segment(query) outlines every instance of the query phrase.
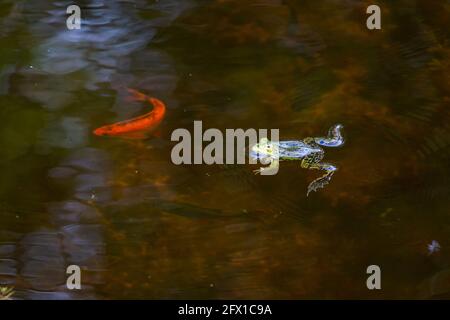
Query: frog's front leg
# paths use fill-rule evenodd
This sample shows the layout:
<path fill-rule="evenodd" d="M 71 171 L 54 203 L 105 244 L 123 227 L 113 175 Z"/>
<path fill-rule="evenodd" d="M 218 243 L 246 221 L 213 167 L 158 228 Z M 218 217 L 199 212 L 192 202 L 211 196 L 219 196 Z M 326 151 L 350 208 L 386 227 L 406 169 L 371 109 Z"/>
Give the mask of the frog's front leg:
<path fill-rule="evenodd" d="M 270 165 L 266 167 L 261 167 L 258 169 L 252 171 L 256 174 L 267 175 L 274 175 L 278 172 L 279 168 L 279 160 L 277 159 L 271 159 Z"/>
<path fill-rule="evenodd" d="M 328 184 L 331 179 L 331 178 L 335 171 L 337 171 L 337 167 L 331 164 L 327 163 L 303 163 L 302 161 L 302 167 L 304 167 L 310 169 L 322 170 L 325 171 L 325 174 L 311 182 L 308 186 L 307 193 L 307 197 L 311 191 L 316 191 L 321 188 Z"/>

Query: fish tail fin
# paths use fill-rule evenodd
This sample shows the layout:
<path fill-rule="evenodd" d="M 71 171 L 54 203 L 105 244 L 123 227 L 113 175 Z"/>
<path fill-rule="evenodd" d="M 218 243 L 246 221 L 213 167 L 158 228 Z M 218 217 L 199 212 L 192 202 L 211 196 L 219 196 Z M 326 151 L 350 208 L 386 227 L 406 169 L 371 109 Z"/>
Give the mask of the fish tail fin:
<path fill-rule="evenodd" d="M 134 101 L 146 101 L 151 103 L 156 111 L 163 117 L 165 112 L 166 108 L 165 104 L 160 100 L 152 97 L 150 97 L 134 89 L 127 88 L 128 92 L 131 94 L 130 99 Z"/>
<path fill-rule="evenodd" d="M 130 98 L 135 101 L 146 101 L 149 97 L 146 95 L 134 89 L 128 88 L 127 87 L 127 91 L 131 94 L 131 97 Z"/>

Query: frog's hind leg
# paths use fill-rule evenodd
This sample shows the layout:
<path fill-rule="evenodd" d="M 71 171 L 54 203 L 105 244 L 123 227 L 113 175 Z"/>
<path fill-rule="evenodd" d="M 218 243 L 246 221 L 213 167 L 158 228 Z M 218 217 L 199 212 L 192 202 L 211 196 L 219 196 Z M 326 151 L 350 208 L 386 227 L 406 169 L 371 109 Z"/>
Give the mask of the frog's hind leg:
<path fill-rule="evenodd" d="M 329 183 L 333 174 L 337 171 L 337 167 L 331 164 L 327 163 L 313 163 L 315 164 L 311 164 L 308 168 L 310 169 L 314 169 L 321 170 L 325 171 L 325 174 L 311 182 L 308 186 L 307 193 L 307 197 L 311 191 L 316 191 L 321 188 L 322 188 Z"/>
<path fill-rule="evenodd" d="M 315 143 L 322 146 L 331 147 L 338 147 L 344 144 L 344 138 L 342 135 L 341 131 L 344 125 L 338 124 L 330 128 L 327 137 L 319 137 L 313 138 Z"/>

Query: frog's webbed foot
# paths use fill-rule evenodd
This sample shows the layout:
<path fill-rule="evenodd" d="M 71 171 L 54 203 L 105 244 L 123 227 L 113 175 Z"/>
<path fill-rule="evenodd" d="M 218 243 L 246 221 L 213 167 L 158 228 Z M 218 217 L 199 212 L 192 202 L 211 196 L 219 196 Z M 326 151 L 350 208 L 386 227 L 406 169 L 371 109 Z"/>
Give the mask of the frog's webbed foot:
<path fill-rule="evenodd" d="M 259 174 L 264 175 L 273 175 L 277 173 L 279 168 L 279 161 L 274 159 L 272 161 L 271 159 L 270 165 L 265 167 L 260 167 L 259 169 L 253 170 L 253 171 L 255 175 Z"/>
<path fill-rule="evenodd" d="M 331 178 L 335 171 L 337 171 L 337 167 L 331 164 L 327 163 L 317 163 L 306 166 L 306 167 L 310 169 L 322 170 L 326 172 L 325 174 L 311 182 L 308 187 L 307 193 L 307 197 L 311 191 L 317 191 L 317 190 L 322 188 L 330 182 Z"/>
<path fill-rule="evenodd" d="M 308 186 L 307 193 L 307 197 L 311 191 L 316 191 L 319 189 L 324 188 L 325 185 L 329 184 L 331 177 L 334 172 L 330 172 L 318 178 L 311 182 Z"/>
<path fill-rule="evenodd" d="M 330 128 L 329 132 L 327 137 L 321 137 L 313 138 L 314 142 L 319 145 L 327 147 L 338 147 L 344 144 L 344 137 L 342 136 L 342 132 L 341 132 L 343 127 L 341 124 L 337 124 Z"/>

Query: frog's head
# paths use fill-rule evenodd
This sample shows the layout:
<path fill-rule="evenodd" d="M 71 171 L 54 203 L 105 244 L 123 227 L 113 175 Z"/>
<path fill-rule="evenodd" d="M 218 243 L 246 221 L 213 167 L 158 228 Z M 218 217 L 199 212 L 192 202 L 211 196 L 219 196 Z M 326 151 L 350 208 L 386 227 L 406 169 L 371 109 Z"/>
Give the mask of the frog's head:
<path fill-rule="evenodd" d="M 277 151 L 275 146 L 271 141 L 266 138 L 261 138 L 259 142 L 252 146 L 251 150 L 251 154 L 253 158 L 258 159 L 272 158 L 276 155 L 275 154 Z"/>

